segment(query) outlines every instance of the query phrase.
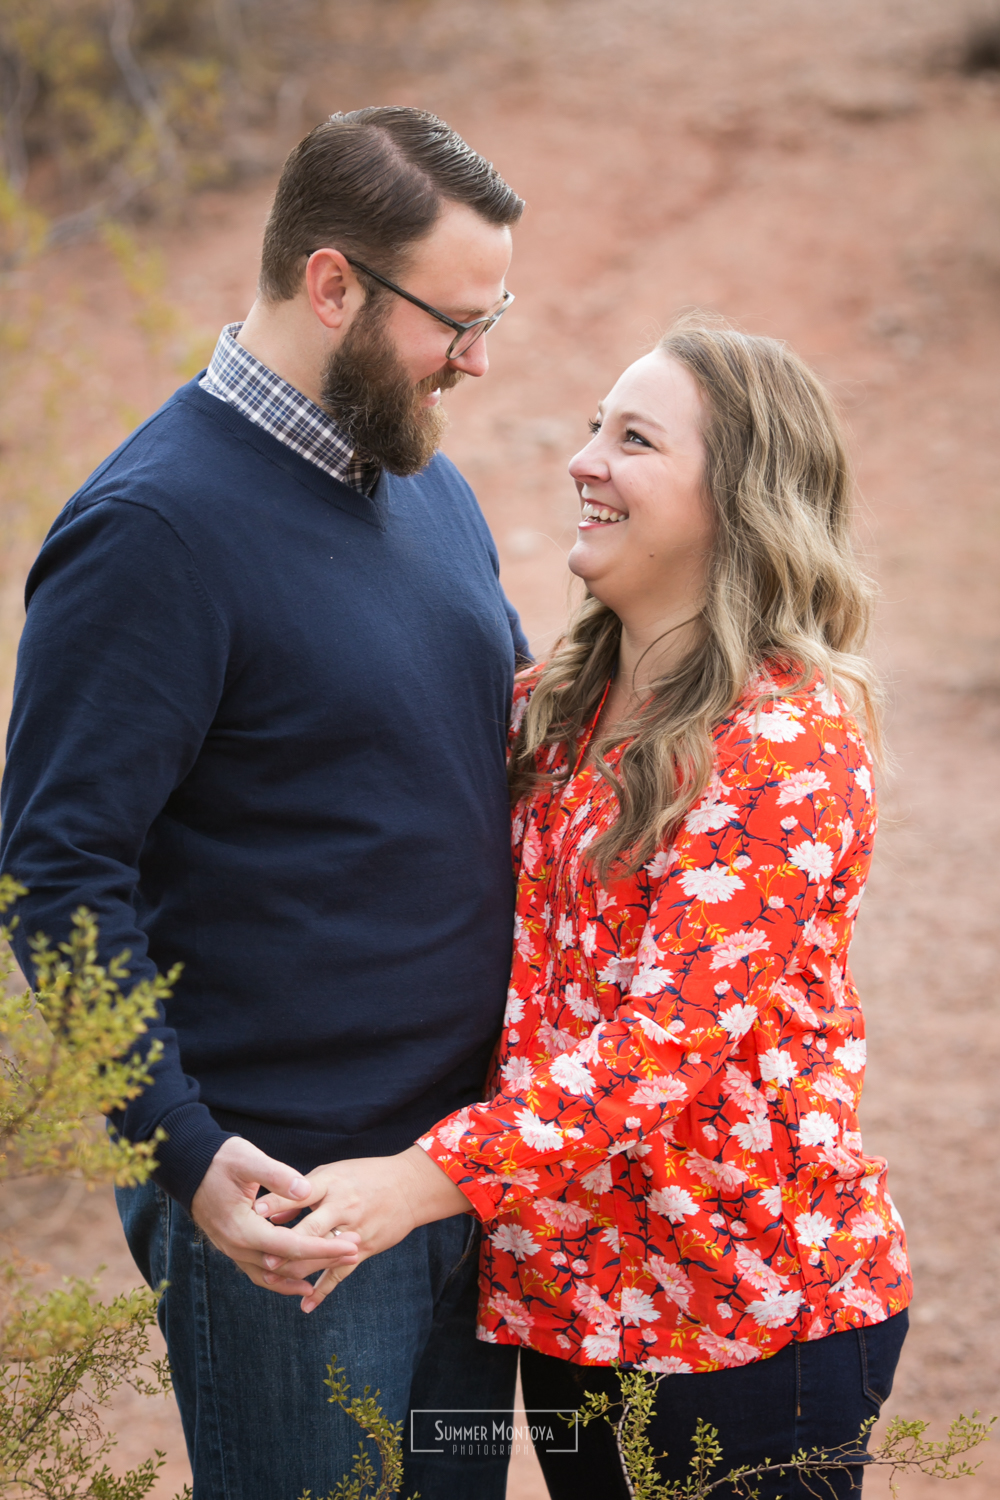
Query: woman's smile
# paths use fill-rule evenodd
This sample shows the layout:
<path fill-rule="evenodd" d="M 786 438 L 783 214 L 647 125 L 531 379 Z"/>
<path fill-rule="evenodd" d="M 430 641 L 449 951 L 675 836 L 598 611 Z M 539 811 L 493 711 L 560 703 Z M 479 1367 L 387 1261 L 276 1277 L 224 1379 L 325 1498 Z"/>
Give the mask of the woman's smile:
<path fill-rule="evenodd" d="M 618 509 L 597 503 L 588 499 L 583 499 L 581 520 L 578 524 L 578 529 L 583 530 L 616 523 L 627 519 L 627 513 Z"/>

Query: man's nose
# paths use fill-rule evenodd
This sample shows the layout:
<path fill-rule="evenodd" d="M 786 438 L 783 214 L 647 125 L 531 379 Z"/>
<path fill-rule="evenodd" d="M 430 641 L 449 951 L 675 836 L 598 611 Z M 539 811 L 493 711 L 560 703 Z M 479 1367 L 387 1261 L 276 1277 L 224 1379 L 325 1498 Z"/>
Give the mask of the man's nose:
<path fill-rule="evenodd" d="M 470 376 L 477 377 L 484 375 L 489 367 L 489 363 L 486 342 L 486 335 L 482 335 L 465 353 L 450 360 L 449 365 Z"/>

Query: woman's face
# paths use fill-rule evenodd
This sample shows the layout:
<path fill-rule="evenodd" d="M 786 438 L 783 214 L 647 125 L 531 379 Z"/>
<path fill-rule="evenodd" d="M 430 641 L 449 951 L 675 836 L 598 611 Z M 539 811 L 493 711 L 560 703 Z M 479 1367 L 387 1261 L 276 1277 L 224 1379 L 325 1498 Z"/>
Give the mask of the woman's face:
<path fill-rule="evenodd" d="M 686 367 L 656 350 L 627 368 L 599 409 L 591 440 L 570 462 L 569 469 L 579 492 L 582 510 L 576 542 L 568 557 L 570 570 L 585 581 L 593 594 L 617 613 L 628 629 L 653 626 L 679 608 L 694 613 L 701 607 L 713 539 L 712 513 L 704 489 L 705 448 L 702 436 L 704 405 L 699 389 Z"/>

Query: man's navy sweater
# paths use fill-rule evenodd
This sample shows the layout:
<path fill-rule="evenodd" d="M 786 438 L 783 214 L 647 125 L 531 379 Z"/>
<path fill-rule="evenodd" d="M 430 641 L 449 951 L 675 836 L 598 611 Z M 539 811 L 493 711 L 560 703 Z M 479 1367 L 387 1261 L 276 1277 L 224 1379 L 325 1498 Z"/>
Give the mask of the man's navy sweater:
<path fill-rule="evenodd" d="M 502 1018 L 510 958 L 513 904 L 504 741 L 516 655 L 526 644 L 499 584 L 496 551 L 470 488 L 443 455 L 409 480 L 383 475 L 371 499 L 333 479 L 192 382 L 183 388 L 102 465 L 57 518 L 30 576 L 3 790 L 3 867 L 24 884 L 17 953 L 27 971 L 29 934 L 65 939 L 72 911 L 83 904 L 99 917 L 105 958 L 128 948 L 135 980 L 182 962 L 183 975 L 155 1033 L 165 1045 L 152 1085 L 114 1122 L 135 1141 L 165 1127 L 157 1179 L 186 1206 L 226 1133 L 238 1133 L 302 1172 L 325 1160 L 402 1150 L 440 1117 L 477 1099 Z"/>

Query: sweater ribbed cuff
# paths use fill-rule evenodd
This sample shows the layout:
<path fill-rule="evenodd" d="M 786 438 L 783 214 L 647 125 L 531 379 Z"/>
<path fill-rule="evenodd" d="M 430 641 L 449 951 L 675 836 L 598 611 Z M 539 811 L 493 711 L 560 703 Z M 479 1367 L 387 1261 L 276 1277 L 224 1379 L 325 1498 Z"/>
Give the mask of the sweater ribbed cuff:
<path fill-rule="evenodd" d="M 152 1176 L 154 1180 L 189 1213 L 194 1196 L 211 1163 L 224 1141 L 235 1133 L 222 1130 L 204 1104 L 194 1102 L 181 1105 L 168 1113 L 160 1123 L 168 1138 L 157 1146 L 156 1156 L 158 1165 Z"/>

